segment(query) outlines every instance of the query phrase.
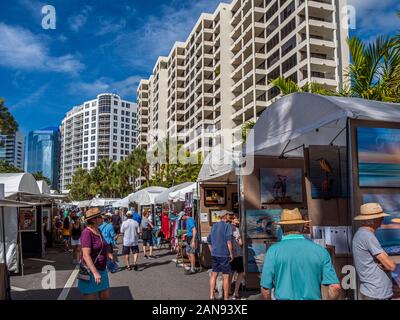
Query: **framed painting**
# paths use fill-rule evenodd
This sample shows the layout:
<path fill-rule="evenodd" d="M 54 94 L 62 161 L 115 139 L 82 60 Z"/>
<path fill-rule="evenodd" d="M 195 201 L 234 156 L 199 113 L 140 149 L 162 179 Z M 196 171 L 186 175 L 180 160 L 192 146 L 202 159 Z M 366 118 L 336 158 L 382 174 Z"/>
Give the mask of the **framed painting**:
<path fill-rule="evenodd" d="M 301 168 L 262 168 L 260 171 L 260 179 L 261 201 L 262 205 L 269 204 L 299 204 L 303 202 L 303 174 Z"/>
<path fill-rule="evenodd" d="M 21 232 L 36 232 L 37 230 L 37 220 L 36 209 L 32 208 L 20 208 L 19 215 L 19 227 Z"/>
<path fill-rule="evenodd" d="M 281 217 L 282 209 L 273 209 L 269 210 L 246 210 L 247 238 L 254 239 L 269 239 L 278 240 L 280 236 L 279 232 L 281 230 L 279 226 L 276 222 L 279 222 Z"/>
<path fill-rule="evenodd" d="M 204 202 L 205 206 L 221 206 L 226 205 L 226 189 L 222 187 L 217 187 L 213 188 L 204 188 L 205 198 L 204 197 L 205 204 Z"/>
<path fill-rule="evenodd" d="M 236 214 L 239 214 L 239 206 L 238 193 L 232 193 L 231 197 L 232 211 L 233 212 Z"/>
<path fill-rule="evenodd" d="M 400 187 L 400 129 L 381 128 L 359 127 L 357 130 L 357 144 L 358 160 L 359 182 L 359 187 L 380 187 L 395 188 Z"/>

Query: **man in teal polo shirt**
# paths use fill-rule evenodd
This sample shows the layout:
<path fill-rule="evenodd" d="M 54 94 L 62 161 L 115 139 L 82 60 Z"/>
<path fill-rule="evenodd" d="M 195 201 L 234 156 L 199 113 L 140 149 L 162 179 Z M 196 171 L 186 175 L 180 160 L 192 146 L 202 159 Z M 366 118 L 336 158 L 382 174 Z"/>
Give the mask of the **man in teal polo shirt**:
<path fill-rule="evenodd" d="M 335 299 L 339 296 L 340 288 L 339 281 L 332 264 L 330 256 L 327 250 L 307 239 L 302 234 L 304 225 L 311 221 L 305 221 L 302 216 L 299 209 L 290 210 L 284 209 L 282 213 L 280 223 L 284 236 L 281 242 L 275 244 L 270 247 L 266 255 L 261 276 L 261 291 L 264 299 L 271 300 L 271 289 L 275 288 L 274 296 L 278 300 L 322 300 L 321 285 L 329 285 L 329 299 Z"/>

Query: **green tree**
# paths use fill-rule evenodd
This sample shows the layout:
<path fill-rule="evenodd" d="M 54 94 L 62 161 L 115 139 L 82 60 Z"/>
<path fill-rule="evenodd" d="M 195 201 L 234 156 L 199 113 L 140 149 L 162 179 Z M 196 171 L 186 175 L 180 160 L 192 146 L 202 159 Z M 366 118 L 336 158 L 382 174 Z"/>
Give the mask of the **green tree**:
<path fill-rule="evenodd" d="M 93 198 L 96 194 L 92 192 L 91 187 L 90 189 L 91 183 L 91 175 L 88 170 L 82 168 L 78 168 L 74 173 L 72 179 L 72 183 L 68 187 L 69 191 L 69 195 L 72 200 L 79 201 L 87 200 Z"/>
<path fill-rule="evenodd" d="M 243 124 L 242 129 L 242 143 L 245 143 L 247 138 L 248 132 L 255 126 L 256 122 L 252 120 L 250 120 Z"/>
<path fill-rule="evenodd" d="M 33 175 L 37 182 L 38 181 L 44 180 L 49 186 L 51 185 L 51 181 L 48 177 L 44 176 L 42 172 L 40 171 L 37 172 L 33 174 Z"/>
<path fill-rule="evenodd" d="M 18 124 L 15 119 L 9 111 L 7 107 L 6 107 L 4 103 L 4 99 L 0 98 L 0 133 L 6 135 L 15 133 L 18 129 Z"/>
<path fill-rule="evenodd" d="M 287 95 L 289 94 L 303 92 L 307 92 L 317 94 L 333 96 L 334 95 L 338 95 L 338 93 L 331 91 L 327 89 L 315 82 L 307 83 L 301 88 L 297 83 L 290 79 L 287 79 L 281 76 L 276 79 L 269 81 L 274 85 L 280 90 L 283 95 Z"/>
<path fill-rule="evenodd" d="M 3 160 L 0 160 L 0 173 L 19 173 L 23 172 L 22 170 L 7 162 Z"/>
<path fill-rule="evenodd" d="M 352 61 L 348 71 L 348 75 L 351 82 L 351 92 L 352 96 L 373 100 L 392 102 L 400 102 L 400 49 L 398 37 L 391 37 L 379 36 L 374 42 L 367 45 L 357 37 L 348 38 L 348 43 L 351 55 Z"/>

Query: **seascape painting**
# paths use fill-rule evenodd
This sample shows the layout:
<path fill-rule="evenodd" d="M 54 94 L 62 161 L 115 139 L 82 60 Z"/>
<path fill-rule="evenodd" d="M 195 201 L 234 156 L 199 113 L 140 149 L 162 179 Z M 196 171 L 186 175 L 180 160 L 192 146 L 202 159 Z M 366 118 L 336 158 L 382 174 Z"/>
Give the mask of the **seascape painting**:
<path fill-rule="evenodd" d="M 248 272 L 251 273 L 261 273 L 262 271 L 266 253 L 269 247 L 273 243 L 267 243 L 263 242 L 265 243 L 249 243 L 248 246 L 248 256 L 247 260 L 248 264 Z"/>
<path fill-rule="evenodd" d="M 302 180 L 303 178 L 302 169 L 298 168 L 262 168 L 260 171 L 260 179 L 261 201 L 262 204 L 268 204 L 301 203 L 303 202 L 303 185 Z"/>
<path fill-rule="evenodd" d="M 281 217 L 282 209 L 272 209 L 268 210 L 246 210 L 247 238 L 256 239 L 272 239 L 279 240 L 281 230 L 279 226 L 276 222 L 279 222 Z"/>
<path fill-rule="evenodd" d="M 400 187 L 400 129 L 378 128 L 359 127 L 357 130 L 359 182 L 360 187 Z"/>
<path fill-rule="evenodd" d="M 394 223 L 391 220 L 395 218 L 400 218 L 400 194 L 363 194 L 363 203 L 379 203 L 382 207 L 385 213 L 392 215 L 385 218 L 383 223 L 381 227 L 376 231 L 376 235 L 380 243 L 385 250 L 390 254 L 400 254 L 400 224 Z"/>

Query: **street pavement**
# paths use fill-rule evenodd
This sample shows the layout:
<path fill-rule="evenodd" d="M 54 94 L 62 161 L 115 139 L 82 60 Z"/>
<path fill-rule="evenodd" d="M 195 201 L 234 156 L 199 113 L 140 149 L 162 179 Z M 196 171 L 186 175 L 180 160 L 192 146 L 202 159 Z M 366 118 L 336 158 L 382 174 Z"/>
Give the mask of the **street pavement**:
<path fill-rule="evenodd" d="M 185 275 L 183 267 L 177 267 L 174 261 L 176 254 L 171 254 L 165 249 L 152 251 L 159 258 L 153 259 L 144 259 L 141 250 L 138 263 L 139 271 L 126 271 L 124 258 L 121 254 L 122 245 L 120 243 L 114 253 L 122 270 L 113 274 L 109 273 L 110 281 L 110 299 L 116 300 L 208 300 L 209 289 L 208 284 L 209 275 L 205 271 L 192 275 Z M 11 277 L 12 295 L 13 300 L 54 300 L 58 299 L 77 300 L 81 299 L 76 280 L 77 271 L 76 266 L 72 264 L 72 254 L 63 252 L 62 248 L 53 248 L 48 250 L 44 261 L 29 259 L 24 259 L 24 276 L 20 275 Z M 47 273 L 42 273 L 42 268 L 46 266 L 53 266 L 56 271 L 56 289 L 43 289 L 42 282 Z"/>

